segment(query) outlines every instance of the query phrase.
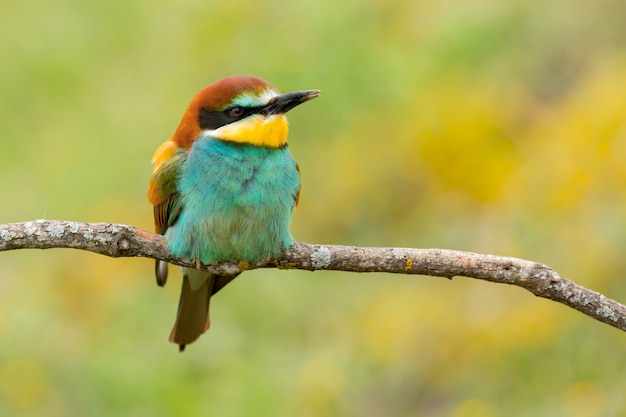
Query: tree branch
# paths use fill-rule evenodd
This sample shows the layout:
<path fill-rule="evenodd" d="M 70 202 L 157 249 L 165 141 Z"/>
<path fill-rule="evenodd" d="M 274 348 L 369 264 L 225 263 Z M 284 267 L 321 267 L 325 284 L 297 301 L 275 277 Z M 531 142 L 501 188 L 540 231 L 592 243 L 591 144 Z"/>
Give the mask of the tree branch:
<path fill-rule="evenodd" d="M 246 269 L 278 267 L 282 269 L 321 270 L 335 270 L 355 272 L 380 272 L 448 277 L 460 276 L 519 286 L 538 296 L 559 302 L 597 320 L 626 331 L 626 306 L 563 278 L 548 266 L 535 262 L 514 258 L 443 249 L 374 248 L 296 243 L 288 250 L 284 251 L 278 259 L 263 259 L 250 264 L 227 262 L 209 266 L 203 265 L 201 269 L 223 275 L 234 275 Z M 24 249 L 75 248 L 113 257 L 142 257 L 160 259 L 179 266 L 196 267 L 191 259 L 176 258 L 170 254 L 164 237 L 129 225 L 59 221 L 36 220 L 22 223 L 0 224 L 0 251 Z"/>

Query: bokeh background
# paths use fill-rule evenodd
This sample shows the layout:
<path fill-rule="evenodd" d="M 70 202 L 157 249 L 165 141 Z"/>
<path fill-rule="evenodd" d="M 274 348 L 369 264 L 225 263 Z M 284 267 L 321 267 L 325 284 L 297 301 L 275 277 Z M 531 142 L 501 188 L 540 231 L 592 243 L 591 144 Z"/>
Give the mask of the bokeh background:
<path fill-rule="evenodd" d="M 0 2 L 0 223 L 43 218 L 127 223 L 152 230 L 151 208 L 145 198 L 152 151 L 174 131 L 190 98 L 198 89 L 223 76 L 238 73 L 255 73 L 284 90 L 320 88 L 323 96 L 291 112 L 290 147 L 300 164 L 304 186 L 292 229 L 297 240 L 313 243 L 447 248 L 520 257 L 545 263 L 580 284 L 626 302 L 626 8 L 621 0 L 574 1 L 482 0 L 334 0 L 278 2 L 144 1 L 25 0 Z M 266 270 L 245 273 L 212 301 L 212 330 L 181 354 L 166 340 L 178 305 L 178 271 L 164 290 L 155 286 L 150 259 L 113 259 L 73 250 L 12 251 L 0 254 L 0 416 L 84 416 L 89 415 L 162 416 L 626 416 L 626 335 L 615 329 L 517 288 L 466 279 Z"/>

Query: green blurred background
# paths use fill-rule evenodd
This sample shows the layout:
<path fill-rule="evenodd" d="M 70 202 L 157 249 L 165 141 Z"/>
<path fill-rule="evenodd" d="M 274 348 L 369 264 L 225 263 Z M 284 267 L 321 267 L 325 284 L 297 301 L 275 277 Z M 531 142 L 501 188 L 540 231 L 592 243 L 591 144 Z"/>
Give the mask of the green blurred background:
<path fill-rule="evenodd" d="M 378 246 L 438 247 L 514 256 L 546 263 L 576 282 L 625 302 L 626 233 L 626 10 L 622 0 L 572 1 L 333 0 L 280 2 L 138 1 L 24 0 L 0 3 L 0 157 L 1 223 L 46 218 L 127 223 L 152 230 L 152 213 L 145 195 L 153 151 L 174 131 L 190 98 L 199 88 L 225 75 L 252 73 L 273 82 L 281 91 L 320 88 L 323 96 L 291 113 L 290 147 L 302 167 L 303 189 L 292 229 L 297 241 Z M 164 290 L 155 286 L 150 259 L 110 259 L 73 250 L 7 252 L 0 255 L 0 416 L 84 416 L 91 415 L 158 416 L 626 416 L 626 335 L 556 303 L 533 297 L 521 289 L 466 279 L 267 270 L 245 273 L 212 302 L 212 329 L 182 355 L 167 340 L 178 300 L 178 271 Z"/>

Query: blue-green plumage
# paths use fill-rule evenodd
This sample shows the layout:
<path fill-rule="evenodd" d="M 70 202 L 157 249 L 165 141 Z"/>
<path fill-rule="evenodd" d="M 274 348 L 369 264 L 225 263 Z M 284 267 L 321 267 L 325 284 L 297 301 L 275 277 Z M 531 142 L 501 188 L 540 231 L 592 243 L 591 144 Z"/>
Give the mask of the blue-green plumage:
<path fill-rule="evenodd" d="M 295 161 L 286 146 L 276 149 L 224 141 L 205 136 L 195 140 L 178 178 L 178 188 L 182 209 L 176 223 L 168 229 L 165 235 L 173 255 L 200 260 L 204 264 L 228 260 L 253 261 L 266 256 L 275 256 L 293 243 L 289 228 L 291 216 L 300 186 L 300 178 Z"/>

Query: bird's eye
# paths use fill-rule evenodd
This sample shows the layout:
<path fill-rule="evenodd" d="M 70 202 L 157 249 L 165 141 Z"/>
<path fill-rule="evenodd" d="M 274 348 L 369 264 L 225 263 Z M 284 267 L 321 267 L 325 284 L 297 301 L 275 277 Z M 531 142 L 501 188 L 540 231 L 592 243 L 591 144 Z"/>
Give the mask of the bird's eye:
<path fill-rule="evenodd" d="M 229 112 L 228 112 L 231 117 L 235 117 L 235 118 L 239 117 L 243 115 L 244 111 L 241 107 L 233 107 L 229 109 Z"/>

